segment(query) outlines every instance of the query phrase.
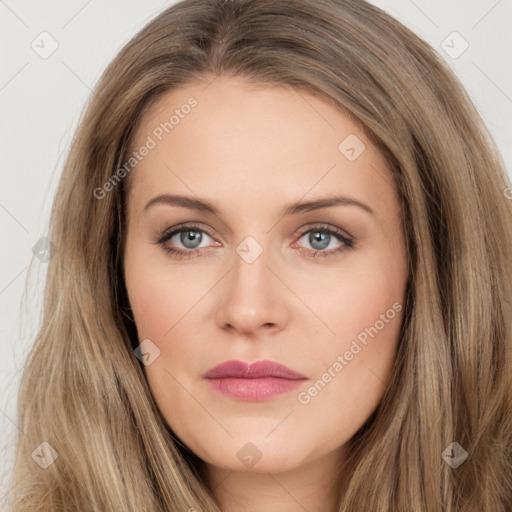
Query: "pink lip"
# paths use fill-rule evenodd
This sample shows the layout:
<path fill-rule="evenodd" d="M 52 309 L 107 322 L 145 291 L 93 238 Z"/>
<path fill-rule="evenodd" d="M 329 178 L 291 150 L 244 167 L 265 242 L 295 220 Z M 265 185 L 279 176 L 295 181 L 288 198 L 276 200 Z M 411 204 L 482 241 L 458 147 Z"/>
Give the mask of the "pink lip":
<path fill-rule="evenodd" d="M 292 390 L 299 386 L 308 378 L 278 363 L 266 360 L 250 363 L 234 360 L 222 363 L 205 373 L 204 378 L 212 388 L 226 395 L 246 401 L 258 401 L 267 399 Z"/>

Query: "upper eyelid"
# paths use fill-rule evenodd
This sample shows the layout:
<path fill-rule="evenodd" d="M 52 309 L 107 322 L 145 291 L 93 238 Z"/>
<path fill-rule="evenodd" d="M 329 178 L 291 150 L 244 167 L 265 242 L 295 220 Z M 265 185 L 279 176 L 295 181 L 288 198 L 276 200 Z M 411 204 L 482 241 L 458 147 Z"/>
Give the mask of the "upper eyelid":
<path fill-rule="evenodd" d="M 212 238 L 215 238 L 209 231 L 209 230 L 202 227 L 198 223 L 197 225 L 193 224 L 188 225 L 187 224 L 183 225 L 178 225 L 164 230 L 159 238 L 162 239 L 169 240 L 173 236 L 182 231 L 194 231 L 192 230 L 202 231 Z"/>

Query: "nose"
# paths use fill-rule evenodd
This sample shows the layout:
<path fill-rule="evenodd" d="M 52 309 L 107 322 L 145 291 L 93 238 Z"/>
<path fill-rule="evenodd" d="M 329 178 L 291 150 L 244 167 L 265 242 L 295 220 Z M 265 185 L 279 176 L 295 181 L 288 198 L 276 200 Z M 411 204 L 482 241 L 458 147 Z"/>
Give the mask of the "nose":
<path fill-rule="evenodd" d="M 223 281 L 222 298 L 218 307 L 216 315 L 217 324 L 223 329 L 235 332 L 241 335 L 252 337 L 264 334 L 277 332 L 285 328 L 289 320 L 288 298 L 286 296 L 287 290 L 285 286 L 276 276 L 276 265 L 271 265 L 267 252 L 264 250 L 254 261 L 248 262 L 235 251 L 233 257 L 233 267 Z"/>

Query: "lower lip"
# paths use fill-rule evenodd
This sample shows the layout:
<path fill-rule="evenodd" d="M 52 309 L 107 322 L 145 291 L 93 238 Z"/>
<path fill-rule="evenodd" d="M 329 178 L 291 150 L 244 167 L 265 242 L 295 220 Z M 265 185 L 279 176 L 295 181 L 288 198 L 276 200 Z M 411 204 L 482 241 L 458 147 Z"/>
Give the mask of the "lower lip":
<path fill-rule="evenodd" d="M 289 379 L 273 377 L 263 377 L 261 378 L 223 378 L 205 379 L 212 388 L 225 395 L 235 398 L 247 401 L 262 401 L 293 390 L 301 385 L 305 379 Z"/>

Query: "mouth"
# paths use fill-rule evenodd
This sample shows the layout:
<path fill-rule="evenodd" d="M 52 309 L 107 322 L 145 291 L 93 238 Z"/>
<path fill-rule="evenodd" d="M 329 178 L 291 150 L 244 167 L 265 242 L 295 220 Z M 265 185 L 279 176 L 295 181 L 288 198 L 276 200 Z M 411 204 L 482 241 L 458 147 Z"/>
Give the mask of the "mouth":
<path fill-rule="evenodd" d="M 202 378 L 216 391 L 233 398 L 245 401 L 260 401 L 270 399 L 276 396 L 293 390 L 300 386 L 308 378 L 274 361 L 263 360 L 249 363 L 243 361 L 231 360 L 223 363 L 209 370 Z"/>

